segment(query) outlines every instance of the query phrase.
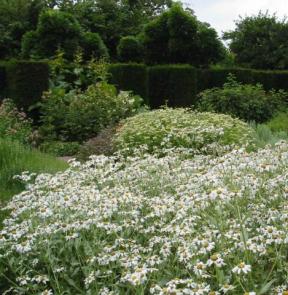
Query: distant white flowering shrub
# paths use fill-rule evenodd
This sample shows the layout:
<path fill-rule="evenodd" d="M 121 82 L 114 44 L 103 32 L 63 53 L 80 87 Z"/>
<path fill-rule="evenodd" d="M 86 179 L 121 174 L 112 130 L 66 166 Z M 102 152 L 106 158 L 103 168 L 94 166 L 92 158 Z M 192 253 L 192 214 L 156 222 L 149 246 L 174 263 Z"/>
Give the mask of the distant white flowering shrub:
<path fill-rule="evenodd" d="M 126 119 L 123 125 L 118 130 L 115 140 L 115 145 L 116 149 L 132 153 L 141 146 L 146 148 L 150 153 L 163 152 L 163 149 L 180 148 L 188 148 L 193 149 L 195 153 L 211 154 L 212 153 L 220 153 L 224 150 L 231 149 L 236 146 L 244 145 L 251 142 L 253 130 L 245 123 L 228 115 L 195 112 L 188 109 L 180 108 L 176 109 L 166 108 L 149 112 L 141 113 L 133 117 Z"/>
<path fill-rule="evenodd" d="M 10 218 L 5 221 L 4 227 L 0 232 L 0 287 L 3 294 L 183 294 L 201 295 L 205 294 L 287 294 L 288 290 L 288 142 L 284 142 L 249 154 L 242 148 L 218 157 L 200 155 L 186 161 L 172 152 L 161 158 L 147 154 L 143 157 L 122 159 L 114 157 L 93 157 L 85 164 L 73 162 L 71 168 L 54 176 L 43 174 L 37 177 L 34 184 L 30 184 L 26 191 L 14 197 L 5 209 L 11 210 Z"/>

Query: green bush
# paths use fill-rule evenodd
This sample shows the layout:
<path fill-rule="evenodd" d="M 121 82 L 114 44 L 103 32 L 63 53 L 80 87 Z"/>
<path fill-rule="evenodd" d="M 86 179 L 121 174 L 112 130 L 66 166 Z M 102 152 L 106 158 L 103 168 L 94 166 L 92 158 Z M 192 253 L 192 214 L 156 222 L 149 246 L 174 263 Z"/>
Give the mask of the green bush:
<path fill-rule="evenodd" d="M 284 131 L 284 132 L 288 133 L 288 111 L 284 112 L 281 112 L 274 116 L 267 124 L 270 129 L 275 132 Z"/>
<path fill-rule="evenodd" d="M 136 37 L 132 36 L 127 36 L 121 38 L 117 48 L 118 57 L 121 62 L 142 62 L 143 60 L 143 48 L 140 42 Z"/>
<path fill-rule="evenodd" d="M 279 129 L 275 128 L 275 129 L 270 128 L 269 124 L 252 124 L 253 129 L 254 127 L 255 133 L 255 138 L 254 143 L 256 148 L 263 148 L 269 144 L 270 145 L 274 145 L 284 140 L 288 141 L 288 124 L 286 125 L 287 127 L 286 131 L 284 130 Z M 286 122 L 287 124 L 287 120 L 286 118 Z"/>
<path fill-rule="evenodd" d="M 9 99 L 4 99 L 0 105 L 0 138 L 8 139 L 12 140 L 16 140 L 24 144 L 28 144 L 32 131 L 31 121 L 27 118 L 25 113 L 18 111 L 14 103 Z"/>
<path fill-rule="evenodd" d="M 218 38 L 216 31 L 208 25 L 197 20 L 196 16 L 183 8 L 179 3 L 175 3 L 171 8 L 152 20 L 145 26 L 143 34 L 143 42 L 145 50 L 145 59 L 148 64 L 176 64 L 180 63 L 203 66 L 206 66 L 214 62 L 220 61 L 223 57 L 225 51 L 221 42 Z"/>
<path fill-rule="evenodd" d="M 5 92 L 7 96 L 12 99 L 16 103 L 17 107 L 23 108 L 26 112 L 32 104 L 33 105 L 39 101 L 42 95 L 43 91 L 47 91 L 49 84 L 49 69 L 48 64 L 44 62 L 24 61 L 12 61 L 5 64 L 6 70 L 6 88 Z"/>
<path fill-rule="evenodd" d="M 122 91 L 118 95 L 115 87 L 105 82 L 100 82 L 96 84 L 89 86 L 87 90 L 83 91 L 74 90 L 67 93 L 62 89 L 56 88 L 45 93 L 41 105 L 42 123 L 41 132 L 44 137 L 53 140 L 58 139 L 66 141 L 83 141 L 98 134 L 100 130 L 109 125 L 136 112 L 143 100 L 138 96 L 133 96 L 131 93 Z"/>
<path fill-rule="evenodd" d="M 239 81 L 245 84 L 253 84 L 254 82 L 254 78 L 252 75 L 252 70 L 250 69 L 226 68 L 228 69 L 218 68 L 212 68 L 210 69 L 198 69 L 197 75 L 198 79 L 197 78 L 198 91 L 200 92 L 204 90 L 209 89 L 216 87 L 222 87 L 227 80 L 229 74 L 233 74 L 236 78 L 238 82 Z"/>
<path fill-rule="evenodd" d="M 238 79 L 236 80 L 245 84 L 255 84 L 259 83 L 263 85 L 264 89 L 268 91 L 272 89 L 281 90 L 279 89 L 288 90 L 288 71 L 269 71 L 259 70 L 240 68 L 214 68 L 208 69 L 199 69 L 197 74 L 198 78 L 198 91 L 203 91 L 203 90 L 215 87 L 222 87 L 226 81 L 229 74 L 232 74 Z"/>
<path fill-rule="evenodd" d="M 37 31 L 27 31 L 23 36 L 21 42 L 21 49 L 22 53 L 21 53 L 24 58 L 39 58 L 41 55 L 41 51 L 39 47 L 39 40 L 38 42 L 39 36 Z"/>
<path fill-rule="evenodd" d="M 44 10 L 40 15 L 36 31 L 26 33 L 23 39 L 22 48 L 22 53 L 25 58 L 36 55 L 41 58 L 53 57 L 59 48 L 63 49 L 66 58 L 71 59 L 79 47 L 82 36 L 82 28 L 74 16 L 68 13 L 58 10 L 54 10 Z"/>
<path fill-rule="evenodd" d="M 262 85 L 258 84 L 254 85 L 248 84 L 244 85 L 236 81 L 234 76 L 230 75 L 227 81 L 222 88 L 215 88 L 206 90 L 200 93 L 197 108 L 201 111 L 215 112 L 228 114 L 237 117 L 246 121 L 264 122 L 270 119 L 274 113 L 285 106 L 285 100 L 287 99 L 288 93 L 281 91 L 272 90 L 268 92 L 265 91 Z"/>
<path fill-rule="evenodd" d="M 116 149 L 124 152 L 133 153 L 138 149 L 144 146 L 149 153 L 162 152 L 166 149 L 177 148 L 191 148 L 197 153 L 212 153 L 221 151 L 221 147 L 225 150 L 227 146 L 244 145 L 252 140 L 253 130 L 245 123 L 239 120 L 226 115 L 207 113 L 198 113 L 182 108 L 174 109 L 166 108 L 158 110 L 142 113 L 127 119 L 117 133 L 114 141 Z"/>
<path fill-rule="evenodd" d="M 92 57 L 97 58 L 95 59 L 104 58 L 102 57 L 108 58 L 109 56 L 108 50 L 103 41 L 98 33 L 88 32 L 87 32 L 83 34 L 83 36 L 80 45 L 83 50 L 84 54 L 84 60 L 88 60 Z"/>
<path fill-rule="evenodd" d="M 80 144 L 77 142 L 72 142 L 52 141 L 46 141 L 39 146 L 39 149 L 43 152 L 56 156 L 60 157 L 65 156 L 73 156 L 77 154 L 80 149 Z"/>
<path fill-rule="evenodd" d="M 0 63 L 0 101 L 3 96 L 4 98 L 6 83 L 6 70 L 4 65 Z"/>
<path fill-rule="evenodd" d="M 147 70 L 146 65 L 133 63 L 128 64 L 111 64 L 109 67 L 109 72 L 111 76 L 110 78 L 110 82 L 117 87 L 118 90 L 132 91 L 136 94 L 142 96 L 146 104 L 149 104 L 147 93 Z"/>
<path fill-rule="evenodd" d="M 196 93 L 197 89 L 197 70 L 191 66 L 187 65 L 162 65 L 148 68 L 148 95 L 151 107 L 158 107 L 167 103 L 169 106 L 176 107 L 186 107 L 195 104 Z"/>

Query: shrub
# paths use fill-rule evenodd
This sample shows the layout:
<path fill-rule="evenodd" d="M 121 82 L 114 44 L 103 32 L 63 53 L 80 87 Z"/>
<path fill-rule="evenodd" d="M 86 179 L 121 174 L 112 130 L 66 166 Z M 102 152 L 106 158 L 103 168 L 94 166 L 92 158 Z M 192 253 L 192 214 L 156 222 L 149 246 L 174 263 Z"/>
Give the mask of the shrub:
<path fill-rule="evenodd" d="M 195 104 L 196 95 L 197 87 L 197 71 L 194 67 L 187 65 L 161 65 L 148 68 L 148 72 L 147 95 L 148 95 L 151 107 L 156 108 L 165 104 L 168 104 L 168 106 L 177 107 L 188 107 Z"/>
<path fill-rule="evenodd" d="M 104 43 L 99 34 L 97 33 L 87 32 L 83 34 L 82 40 L 80 43 L 82 50 L 83 48 L 84 55 L 84 59 L 87 60 L 91 59 L 91 57 L 98 59 L 103 58 L 103 57 L 108 58 L 109 56 L 107 48 Z"/>
<path fill-rule="evenodd" d="M 28 31 L 23 35 L 21 43 L 21 50 L 23 58 L 39 58 L 40 51 L 41 51 L 39 47 L 39 40 L 38 42 L 39 36 L 37 31 Z"/>
<path fill-rule="evenodd" d="M 68 13 L 58 10 L 51 10 L 44 10 L 40 15 L 36 31 L 26 33 L 25 37 L 23 38 L 22 49 L 22 53 L 27 57 L 35 55 L 41 58 L 53 57 L 59 48 L 63 49 L 66 58 L 71 59 L 79 47 L 82 36 L 82 28 L 74 16 Z"/>
<path fill-rule="evenodd" d="M 252 129 L 245 123 L 237 119 L 234 119 L 227 115 L 223 115 L 208 113 L 197 113 L 184 108 L 174 109 L 165 108 L 158 110 L 139 114 L 126 120 L 123 125 L 118 131 L 116 135 L 115 142 L 116 149 L 121 150 L 125 153 L 136 152 L 138 148 L 145 146 L 150 154 L 158 151 L 163 152 L 163 150 L 173 148 L 189 148 L 194 149 L 196 153 L 207 153 L 220 152 L 221 148 L 229 146 L 240 145 L 250 142 L 252 138 Z"/>
<path fill-rule="evenodd" d="M 109 72 L 111 75 L 110 82 L 116 86 L 118 90 L 132 91 L 136 94 L 142 96 L 145 101 L 147 105 L 149 103 L 147 95 L 147 69 L 145 65 L 141 64 L 130 63 L 128 64 L 111 64 L 109 67 Z"/>
<path fill-rule="evenodd" d="M 72 142 L 52 141 L 44 141 L 39 147 L 39 149 L 43 152 L 56 156 L 60 157 L 67 156 L 73 156 L 77 154 L 80 149 L 80 144 L 77 142 Z"/>
<path fill-rule="evenodd" d="M 6 72 L 5 65 L 0 63 L 0 101 L 3 96 L 4 98 L 6 83 Z"/>
<path fill-rule="evenodd" d="M 32 132 L 31 121 L 27 118 L 25 113 L 18 110 L 13 102 L 9 99 L 4 99 L 0 105 L 0 138 L 4 138 L 12 140 L 16 140 L 22 143 L 28 144 L 29 138 Z"/>
<path fill-rule="evenodd" d="M 117 48 L 118 56 L 119 60 L 122 62 L 142 62 L 143 60 L 143 50 L 142 46 L 140 42 L 136 37 L 132 36 L 127 36 L 121 38 Z"/>
<path fill-rule="evenodd" d="M 275 112 L 285 106 L 285 100 L 287 99 L 288 93 L 281 91 L 272 90 L 266 93 L 261 84 L 251 85 L 250 84 L 244 85 L 236 81 L 234 76 L 230 75 L 222 88 L 215 88 L 206 90 L 200 93 L 197 108 L 201 111 L 205 111 L 229 114 L 244 120 L 247 121 L 264 122 L 271 118 Z"/>
<path fill-rule="evenodd" d="M 253 126 L 254 124 L 251 125 L 254 127 L 255 131 L 255 139 L 254 143 L 256 148 L 263 148 L 269 144 L 270 145 L 274 145 L 281 141 L 285 140 L 288 141 L 288 128 L 287 131 L 281 130 L 274 129 L 273 131 L 270 127 L 269 124 L 258 124 L 255 126 Z"/>
<path fill-rule="evenodd" d="M 267 124 L 270 129 L 275 132 L 279 131 L 283 131 L 288 133 L 288 111 L 284 112 L 281 112 L 275 115 Z"/>
<path fill-rule="evenodd" d="M 69 141 L 83 141 L 98 134 L 101 129 L 123 118 L 136 112 L 143 100 L 138 96 L 133 96 L 131 93 L 123 91 L 118 94 L 115 87 L 105 82 L 100 82 L 96 84 L 89 86 L 87 90 L 83 91 L 74 90 L 67 93 L 62 89 L 55 89 L 51 90 L 45 94 L 41 105 L 42 123 L 41 131 L 45 138 L 66 140 Z"/>
<path fill-rule="evenodd" d="M 181 63 L 194 65 L 205 66 L 222 59 L 225 51 L 221 42 L 218 38 L 217 33 L 215 30 L 205 23 L 198 21 L 195 15 L 186 10 L 183 9 L 179 3 L 172 5 L 171 8 L 152 20 L 145 26 L 142 38 L 145 51 L 145 59 L 148 64 L 167 64 L 172 63 L 177 64 Z"/>
<path fill-rule="evenodd" d="M 5 93 L 16 103 L 17 107 L 22 108 L 27 112 L 31 106 L 38 102 L 42 95 L 43 91 L 47 91 L 49 84 L 49 69 L 48 64 L 44 62 L 24 61 L 10 61 L 5 64 L 6 68 L 6 88 Z M 31 116 L 36 115 L 34 112 Z"/>

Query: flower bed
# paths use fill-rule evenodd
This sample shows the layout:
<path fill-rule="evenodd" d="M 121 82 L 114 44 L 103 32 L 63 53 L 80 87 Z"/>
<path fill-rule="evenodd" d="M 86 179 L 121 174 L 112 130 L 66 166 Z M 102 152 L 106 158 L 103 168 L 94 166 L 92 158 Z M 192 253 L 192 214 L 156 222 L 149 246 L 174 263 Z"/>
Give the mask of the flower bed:
<path fill-rule="evenodd" d="M 220 157 L 199 155 L 187 160 L 172 152 L 161 158 L 150 155 L 136 158 L 94 157 L 84 165 L 73 161 L 71 168 L 54 176 L 46 174 L 39 175 L 26 191 L 14 197 L 7 207 L 12 212 L 0 234 L 0 290 L 13 290 L 18 294 L 96 294 L 252 294 L 287 294 L 288 209 L 288 142 L 283 142 L 249 154 L 243 149 L 234 150 Z"/>

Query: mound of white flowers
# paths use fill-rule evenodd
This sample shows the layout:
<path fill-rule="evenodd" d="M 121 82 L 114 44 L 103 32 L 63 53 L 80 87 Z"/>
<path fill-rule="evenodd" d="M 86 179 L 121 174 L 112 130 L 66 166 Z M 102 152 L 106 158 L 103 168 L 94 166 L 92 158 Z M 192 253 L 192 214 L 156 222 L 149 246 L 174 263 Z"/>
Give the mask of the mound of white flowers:
<path fill-rule="evenodd" d="M 183 108 L 166 108 L 142 113 L 126 119 L 123 124 L 118 130 L 115 140 L 115 145 L 116 149 L 129 154 L 133 154 L 137 153 L 140 147 L 146 149 L 150 153 L 161 153 L 166 149 L 177 148 L 188 148 L 196 154 L 219 154 L 227 151 L 239 146 L 251 143 L 253 135 L 253 130 L 244 122 L 228 115 L 204 112 L 202 113 Z"/>
<path fill-rule="evenodd" d="M 7 207 L 12 212 L 0 233 L 0 287 L 3 294 L 174 294 L 189 294 L 196 295 L 211 294 L 288 294 L 288 142 L 283 142 L 249 154 L 243 149 L 235 150 L 221 157 L 201 156 L 186 160 L 173 153 L 161 158 L 150 155 L 136 158 L 94 157 L 83 165 L 74 161 L 68 170 L 53 176 L 44 174 L 37 176 L 34 184 L 30 184 L 26 191 L 14 197 Z"/>

